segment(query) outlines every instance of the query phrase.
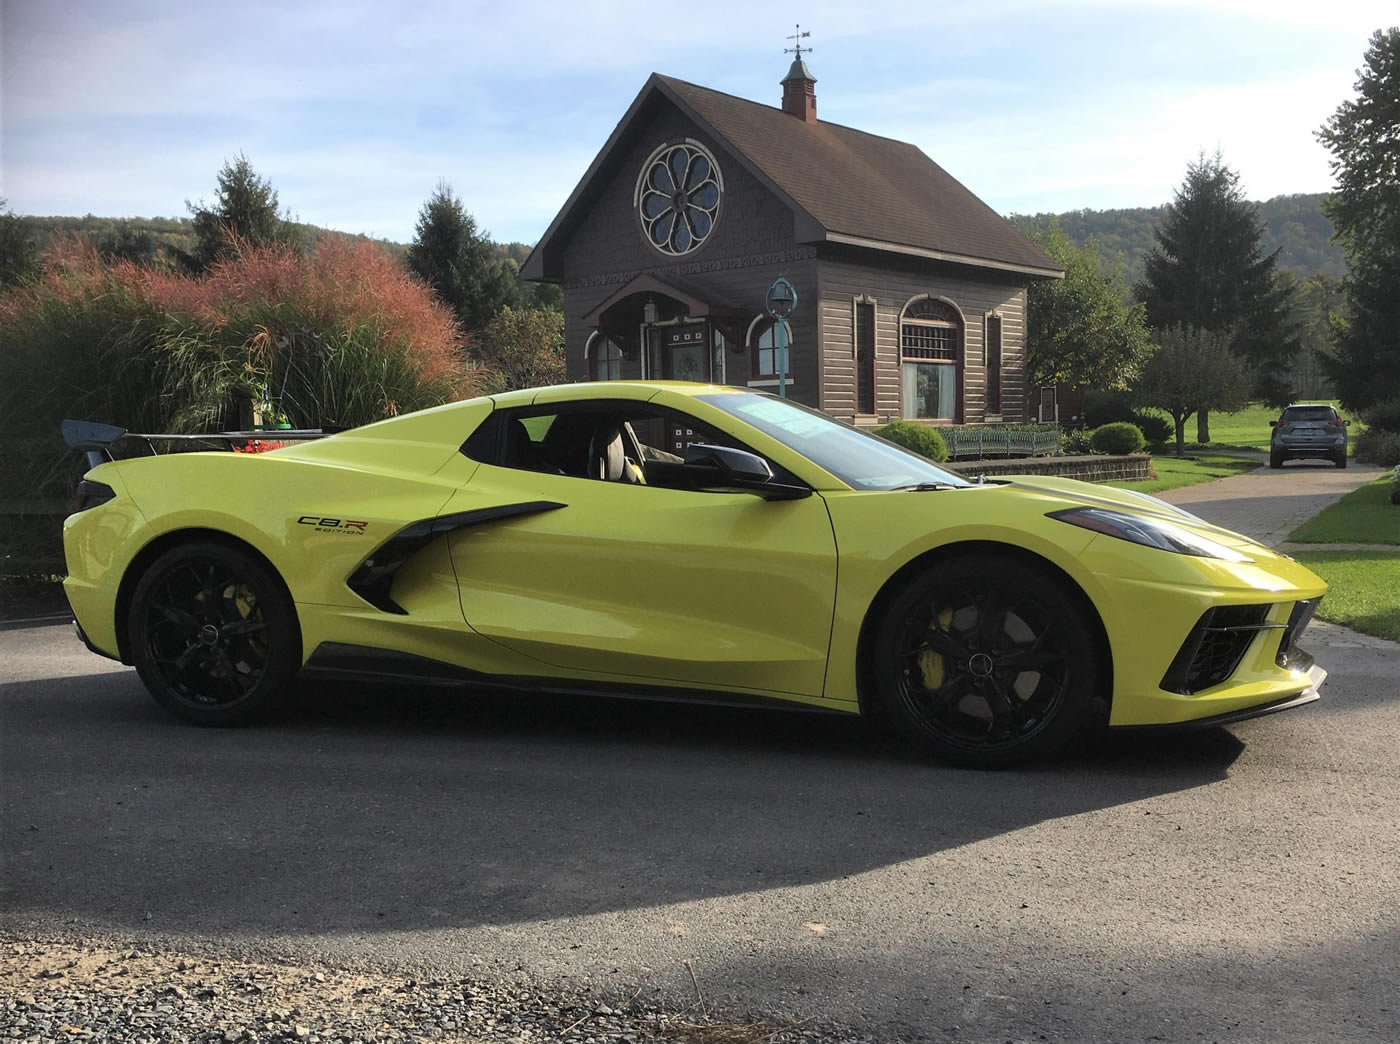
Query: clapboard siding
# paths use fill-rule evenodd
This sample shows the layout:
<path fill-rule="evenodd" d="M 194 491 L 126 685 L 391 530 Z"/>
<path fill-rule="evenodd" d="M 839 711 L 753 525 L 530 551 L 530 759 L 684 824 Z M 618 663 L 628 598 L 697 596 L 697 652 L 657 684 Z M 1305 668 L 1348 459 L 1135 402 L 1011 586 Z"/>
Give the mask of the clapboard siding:
<path fill-rule="evenodd" d="M 1002 317 L 1002 422 L 1026 420 L 1025 343 L 1025 286 L 993 276 L 971 275 L 966 268 L 934 264 L 904 267 L 826 257 L 819 259 L 820 312 L 820 352 L 822 367 L 822 409 L 836 416 L 866 424 L 898 418 L 901 411 L 900 315 L 908 300 L 925 293 L 953 302 L 964 315 L 963 423 L 986 422 L 985 401 L 986 374 L 983 362 L 985 315 L 995 310 Z M 858 417 L 855 411 L 854 304 L 862 295 L 874 300 L 876 320 L 876 417 Z"/>

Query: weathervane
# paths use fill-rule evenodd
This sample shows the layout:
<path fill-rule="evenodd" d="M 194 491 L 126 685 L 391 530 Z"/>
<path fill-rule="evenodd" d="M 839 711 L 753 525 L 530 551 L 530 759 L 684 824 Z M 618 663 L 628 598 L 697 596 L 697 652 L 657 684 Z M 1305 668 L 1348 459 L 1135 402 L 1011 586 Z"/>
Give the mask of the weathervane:
<path fill-rule="evenodd" d="M 810 31 L 804 32 L 800 30 L 800 24 L 795 24 L 795 34 L 786 37 L 795 41 L 794 47 L 784 49 L 784 53 L 791 53 L 795 55 L 795 60 L 800 62 L 804 53 L 811 53 L 813 49 L 809 47 L 804 49 L 800 42 L 802 38 L 807 38 L 811 35 Z"/>

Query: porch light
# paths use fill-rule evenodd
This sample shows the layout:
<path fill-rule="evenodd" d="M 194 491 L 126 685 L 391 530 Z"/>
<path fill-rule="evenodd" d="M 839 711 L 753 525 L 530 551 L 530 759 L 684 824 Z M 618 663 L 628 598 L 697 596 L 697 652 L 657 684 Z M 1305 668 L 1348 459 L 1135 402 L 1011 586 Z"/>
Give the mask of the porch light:
<path fill-rule="evenodd" d="M 655 325 L 658 321 L 658 311 L 657 306 L 653 297 L 649 296 L 643 307 L 643 320 L 646 325 Z"/>

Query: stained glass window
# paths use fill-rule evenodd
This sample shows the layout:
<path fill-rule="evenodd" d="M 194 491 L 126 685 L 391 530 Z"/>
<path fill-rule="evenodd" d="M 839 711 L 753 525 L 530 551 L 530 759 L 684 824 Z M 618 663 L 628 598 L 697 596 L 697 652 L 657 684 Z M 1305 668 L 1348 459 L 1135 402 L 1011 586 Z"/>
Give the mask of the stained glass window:
<path fill-rule="evenodd" d="M 721 175 L 713 157 L 706 149 L 694 142 L 664 146 L 655 151 L 643 166 L 636 189 L 636 204 L 643 232 L 652 245 L 666 254 L 682 255 L 698 249 L 708 238 L 717 219 L 723 190 Z"/>

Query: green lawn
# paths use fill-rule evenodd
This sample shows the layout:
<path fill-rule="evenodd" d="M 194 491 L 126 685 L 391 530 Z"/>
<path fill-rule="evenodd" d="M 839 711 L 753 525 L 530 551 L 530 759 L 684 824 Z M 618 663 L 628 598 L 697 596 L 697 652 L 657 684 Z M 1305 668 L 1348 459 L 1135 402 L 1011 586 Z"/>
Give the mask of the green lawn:
<path fill-rule="evenodd" d="M 1178 458 L 1172 456 L 1152 456 L 1152 466 L 1158 478 L 1150 480 L 1134 481 L 1113 481 L 1104 484 L 1151 494 L 1171 489 L 1209 481 L 1249 471 L 1261 466 L 1259 461 L 1219 456 L 1198 459 Z"/>
<path fill-rule="evenodd" d="M 1288 540 L 1306 543 L 1343 543 L 1400 544 L 1400 506 L 1390 504 L 1391 477 L 1387 475 L 1375 482 L 1365 485 L 1348 494 L 1288 535 Z"/>
<path fill-rule="evenodd" d="M 1269 448 L 1272 431 L 1268 422 L 1277 419 L 1281 411 L 1274 407 L 1257 404 L 1252 404 L 1244 409 L 1233 413 L 1212 412 L 1210 419 L 1210 446 L 1234 448 L 1242 447 L 1265 451 Z M 1338 409 L 1342 417 L 1352 421 L 1349 431 L 1349 446 L 1365 427 L 1350 412 L 1342 408 L 1338 400 L 1306 400 L 1321 402 L 1329 402 Z M 1188 439 L 1194 439 L 1196 432 L 1196 417 L 1188 418 L 1185 429 Z M 1188 442 L 1188 448 L 1201 448 L 1198 443 Z"/>
<path fill-rule="evenodd" d="M 1316 551 L 1296 553 L 1296 558 L 1328 582 L 1330 589 L 1318 608 L 1318 617 L 1379 637 L 1400 641 L 1400 553 L 1375 551 L 1363 552 Z"/>

